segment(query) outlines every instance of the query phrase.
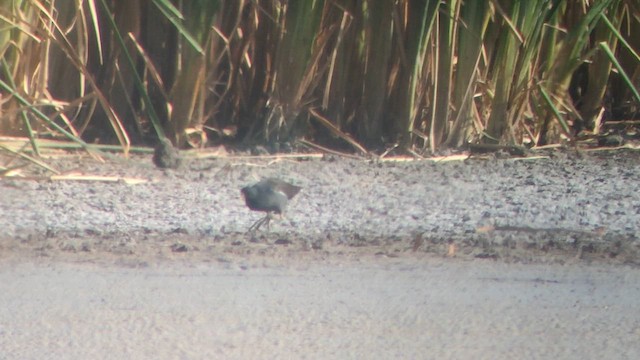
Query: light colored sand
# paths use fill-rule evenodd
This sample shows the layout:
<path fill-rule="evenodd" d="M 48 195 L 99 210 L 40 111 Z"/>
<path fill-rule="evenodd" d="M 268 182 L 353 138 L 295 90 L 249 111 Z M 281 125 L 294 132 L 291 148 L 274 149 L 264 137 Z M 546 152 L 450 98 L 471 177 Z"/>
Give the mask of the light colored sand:
<path fill-rule="evenodd" d="M 273 359 L 278 358 L 473 359 L 639 359 L 640 352 L 640 270 L 623 267 L 597 266 L 523 265 L 478 261 L 373 258 L 364 261 L 300 262 L 264 265 L 229 263 L 207 263 L 189 264 L 167 261 L 140 268 L 103 264 L 29 261 L 0 264 L 0 359 Z"/>

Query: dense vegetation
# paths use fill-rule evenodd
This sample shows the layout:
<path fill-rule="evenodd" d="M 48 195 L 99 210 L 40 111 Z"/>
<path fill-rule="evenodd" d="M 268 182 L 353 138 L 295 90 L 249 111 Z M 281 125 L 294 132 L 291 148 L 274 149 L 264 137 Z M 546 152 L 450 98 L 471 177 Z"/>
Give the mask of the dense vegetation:
<path fill-rule="evenodd" d="M 582 132 L 597 132 L 602 121 L 638 117 L 640 75 L 640 5 L 637 0 L 493 0 L 489 1 L 347 0 L 306 1 L 260 0 L 215 1 L 211 0 L 90 0 L 68 1 L 40 0 L 5 0 L 0 2 L 0 135 L 28 137 L 30 143 L 23 150 L 37 153 L 40 140 L 66 138 L 90 148 L 86 143 L 119 144 L 126 153 L 132 144 L 153 144 L 158 136 L 166 136 L 178 145 L 196 147 L 222 142 L 277 143 L 303 139 L 332 147 L 349 146 L 358 151 L 381 149 L 397 144 L 400 150 L 413 153 L 470 143 L 545 144 L 571 138 Z"/>

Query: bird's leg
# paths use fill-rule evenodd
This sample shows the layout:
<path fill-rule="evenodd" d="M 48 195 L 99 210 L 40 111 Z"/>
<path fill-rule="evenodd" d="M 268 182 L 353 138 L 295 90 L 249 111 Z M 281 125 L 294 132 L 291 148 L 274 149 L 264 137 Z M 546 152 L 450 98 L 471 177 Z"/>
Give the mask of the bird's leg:
<path fill-rule="evenodd" d="M 267 225 L 268 231 L 270 231 L 270 227 L 271 213 L 267 211 L 267 215 L 257 221 L 249 228 L 248 232 L 253 232 L 257 231 L 260 227 L 266 223 Z"/>
<path fill-rule="evenodd" d="M 273 216 L 272 215 L 271 211 L 269 211 L 268 213 L 267 211 L 267 216 L 264 218 L 266 223 L 267 223 L 267 231 L 271 231 L 271 220 Z"/>
<path fill-rule="evenodd" d="M 256 232 L 263 223 L 265 218 L 260 218 L 260 219 L 253 223 L 248 230 L 248 232 Z"/>

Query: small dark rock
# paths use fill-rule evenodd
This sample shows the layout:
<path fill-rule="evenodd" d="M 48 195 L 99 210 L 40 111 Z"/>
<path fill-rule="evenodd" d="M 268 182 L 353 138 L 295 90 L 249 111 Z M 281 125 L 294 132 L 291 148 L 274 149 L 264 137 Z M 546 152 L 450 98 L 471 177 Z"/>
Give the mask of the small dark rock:
<path fill-rule="evenodd" d="M 289 245 L 293 242 L 291 240 L 285 239 L 279 239 L 275 241 L 276 246 L 277 245 Z"/>
<path fill-rule="evenodd" d="M 101 235 L 101 232 L 99 230 L 95 229 L 87 229 L 84 231 L 85 235 L 90 236 L 97 236 Z"/>
<path fill-rule="evenodd" d="M 483 252 L 476 255 L 475 256 L 476 258 L 481 259 L 488 259 L 497 260 L 499 255 L 493 252 Z"/>
<path fill-rule="evenodd" d="M 623 137 L 619 135 L 615 134 L 609 134 L 598 139 L 598 145 L 604 147 L 615 147 L 624 145 L 625 142 Z"/>
<path fill-rule="evenodd" d="M 266 155 L 270 155 L 269 151 L 263 146 L 258 145 L 258 146 L 253 147 L 251 150 L 251 154 L 254 156 Z"/>
<path fill-rule="evenodd" d="M 174 252 L 186 252 L 190 250 L 190 248 L 188 245 L 180 243 L 176 243 L 172 245 L 171 246 L 171 250 Z"/>
<path fill-rule="evenodd" d="M 45 235 L 46 238 L 53 238 L 57 236 L 57 234 L 55 230 L 51 228 L 47 228 Z"/>
<path fill-rule="evenodd" d="M 289 142 L 283 142 L 280 147 L 280 151 L 283 153 L 292 153 L 294 150 L 292 144 Z"/>
<path fill-rule="evenodd" d="M 321 159 L 323 161 L 331 162 L 335 162 L 337 161 L 337 157 L 335 155 L 324 153 Z"/>
<path fill-rule="evenodd" d="M 188 234 L 188 233 L 187 229 L 179 227 L 177 228 L 171 229 L 169 233 L 172 234 Z"/>

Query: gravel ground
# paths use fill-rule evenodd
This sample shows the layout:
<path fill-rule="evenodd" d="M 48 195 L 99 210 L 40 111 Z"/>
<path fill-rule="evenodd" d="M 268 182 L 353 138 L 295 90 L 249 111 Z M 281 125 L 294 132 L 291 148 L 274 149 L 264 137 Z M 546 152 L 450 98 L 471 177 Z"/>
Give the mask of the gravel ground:
<path fill-rule="evenodd" d="M 179 171 L 155 169 L 147 155 L 101 162 L 76 154 L 47 159 L 63 176 L 49 179 L 42 171 L 24 168 L 23 178 L 0 178 L 0 359 L 152 358 L 157 359 L 363 358 L 488 359 L 538 358 L 587 359 L 635 359 L 639 357 L 640 279 L 638 151 L 553 152 L 526 159 L 471 158 L 464 161 L 370 161 L 333 158 L 297 160 L 289 159 L 239 158 L 187 160 Z M 274 221 L 271 230 L 248 234 L 245 230 L 263 214 L 248 211 L 240 195 L 240 188 L 266 176 L 277 176 L 304 188 L 291 202 L 284 220 Z"/>
<path fill-rule="evenodd" d="M 599 151 L 579 154 L 554 151 L 539 159 L 471 159 L 464 161 L 373 162 L 330 158 L 306 160 L 261 160 L 256 158 L 189 161 L 178 171 L 155 169 L 147 156 L 103 163 L 81 156 L 48 160 L 50 164 L 64 172 L 138 179 L 143 183 L 95 181 L 0 179 L 0 243 L 5 255 L 20 252 L 46 256 L 124 254 L 191 252 L 191 256 L 209 257 L 213 254 L 242 251 L 281 252 L 316 250 L 319 255 L 333 251 L 378 253 L 390 255 L 411 251 L 529 262 L 592 260 L 630 264 L 639 264 L 640 194 L 639 188 L 640 160 L 636 151 Z M 274 221 L 271 231 L 261 231 L 252 236 L 245 232 L 262 214 L 247 210 L 239 191 L 241 187 L 266 176 L 277 176 L 304 188 L 290 204 L 284 220 Z"/>

